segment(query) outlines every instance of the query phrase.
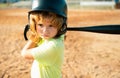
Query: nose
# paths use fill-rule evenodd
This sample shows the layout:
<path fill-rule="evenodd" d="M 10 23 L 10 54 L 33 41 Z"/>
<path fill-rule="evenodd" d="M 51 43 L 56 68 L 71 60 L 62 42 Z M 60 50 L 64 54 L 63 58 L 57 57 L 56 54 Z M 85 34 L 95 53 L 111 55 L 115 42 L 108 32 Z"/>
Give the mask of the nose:
<path fill-rule="evenodd" d="M 48 31 L 48 27 L 44 27 L 43 30 L 44 33 L 47 33 Z"/>

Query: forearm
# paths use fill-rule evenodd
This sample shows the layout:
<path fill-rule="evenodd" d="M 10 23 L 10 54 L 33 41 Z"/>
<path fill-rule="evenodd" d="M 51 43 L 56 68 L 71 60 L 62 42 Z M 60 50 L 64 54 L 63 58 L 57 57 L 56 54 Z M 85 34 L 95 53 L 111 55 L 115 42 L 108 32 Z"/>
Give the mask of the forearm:
<path fill-rule="evenodd" d="M 37 44 L 33 42 L 32 42 L 30 39 L 26 45 L 25 45 L 24 49 L 29 49 L 34 48 L 38 45 Z"/>
<path fill-rule="evenodd" d="M 24 58 L 28 59 L 32 59 L 33 60 L 34 59 L 31 53 L 31 49 L 36 47 L 37 45 L 37 44 L 31 41 L 28 41 L 28 42 L 24 47 L 22 50 L 21 54 Z"/>

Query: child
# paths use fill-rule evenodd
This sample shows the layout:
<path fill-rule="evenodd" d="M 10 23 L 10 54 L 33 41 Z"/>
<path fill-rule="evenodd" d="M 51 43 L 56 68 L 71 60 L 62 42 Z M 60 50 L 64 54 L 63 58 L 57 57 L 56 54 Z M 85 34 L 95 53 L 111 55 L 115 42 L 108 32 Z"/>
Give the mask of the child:
<path fill-rule="evenodd" d="M 25 45 L 21 53 L 21 55 L 25 58 L 30 60 L 34 60 L 32 65 L 31 72 L 31 78 L 62 78 L 61 71 L 61 67 L 63 63 L 64 51 L 64 35 L 66 31 L 67 26 L 66 24 L 67 16 L 66 12 L 67 10 L 66 3 L 64 0 L 34 0 L 33 2 L 32 11 L 29 12 L 29 17 L 31 33 L 29 39 L 28 43 Z M 37 1 L 37 5 L 36 6 L 36 1 Z M 45 5 L 46 4 L 48 5 Z"/>

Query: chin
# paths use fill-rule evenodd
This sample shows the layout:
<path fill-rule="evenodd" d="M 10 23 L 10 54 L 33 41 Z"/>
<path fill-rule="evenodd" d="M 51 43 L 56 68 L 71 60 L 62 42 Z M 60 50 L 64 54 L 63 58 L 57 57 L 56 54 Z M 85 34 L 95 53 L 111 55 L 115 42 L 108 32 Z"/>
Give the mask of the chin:
<path fill-rule="evenodd" d="M 42 37 L 42 38 L 48 40 L 46 39 L 51 39 L 48 37 Z"/>

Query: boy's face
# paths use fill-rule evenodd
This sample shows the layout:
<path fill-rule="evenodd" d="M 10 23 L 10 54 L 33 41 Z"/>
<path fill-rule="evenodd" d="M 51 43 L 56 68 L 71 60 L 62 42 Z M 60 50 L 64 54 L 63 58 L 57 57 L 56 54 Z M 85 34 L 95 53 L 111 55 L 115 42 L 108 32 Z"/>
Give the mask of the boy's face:
<path fill-rule="evenodd" d="M 39 34 L 41 38 L 49 40 L 48 39 L 55 37 L 58 31 L 56 26 L 53 26 L 49 19 L 46 19 L 38 21 L 36 25 L 37 31 Z"/>

